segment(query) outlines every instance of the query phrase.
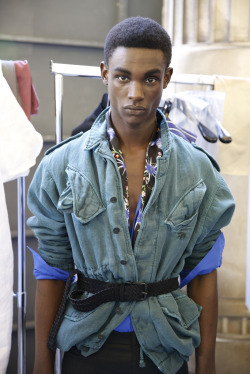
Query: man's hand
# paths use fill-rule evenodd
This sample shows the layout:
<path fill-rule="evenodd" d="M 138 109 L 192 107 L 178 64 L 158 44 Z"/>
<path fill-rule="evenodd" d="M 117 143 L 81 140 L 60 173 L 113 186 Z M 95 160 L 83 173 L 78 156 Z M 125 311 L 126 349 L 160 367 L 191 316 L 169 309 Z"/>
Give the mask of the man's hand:
<path fill-rule="evenodd" d="M 65 285 L 65 282 L 58 280 L 49 280 L 38 280 L 37 283 L 36 297 L 35 312 L 35 361 L 34 370 L 33 374 L 54 374 L 54 367 L 55 353 L 47 348 L 47 344 L 49 333 L 53 323 L 60 304 L 62 299 L 63 294 Z"/>
<path fill-rule="evenodd" d="M 216 374 L 215 361 L 215 349 L 217 328 L 218 310 L 217 274 L 217 271 L 215 270 L 208 274 L 195 277 L 187 287 L 188 296 L 203 308 L 199 319 L 201 335 L 201 344 L 196 350 L 196 374 Z"/>

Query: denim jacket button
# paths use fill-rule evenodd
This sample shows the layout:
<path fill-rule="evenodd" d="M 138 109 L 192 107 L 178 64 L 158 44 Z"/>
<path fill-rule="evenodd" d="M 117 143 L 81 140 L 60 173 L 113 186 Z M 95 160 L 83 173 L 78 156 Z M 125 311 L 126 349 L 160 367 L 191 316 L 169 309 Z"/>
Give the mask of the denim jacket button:
<path fill-rule="evenodd" d="M 115 197 L 111 197 L 110 202 L 112 203 L 116 203 L 117 202 L 117 198 Z"/>
<path fill-rule="evenodd" d="M 122 260 L 119 262 L 123 265 L 126 265 L 127 263 L 127 261 L 126 260 Z"/>
<path fill-rule="evenodd" d="M 123 312 L 121 308 L 119 307 L 118 306 L 115 310 L 115 313 L 119 315 L 123 314 Z"/>
<path fill-rule="evenodd" d="M 98 334 L 98 339 L 100 340 L 102 340 L 106 337 L 102 334 Z"/>
<path fill-rule="evenodd" d="M 118 234 L 120 231 L 121 230 L 117 227 L 113 229 L 113 233 Z"/>
<path fill-rule="evenodd" d="M 183 232 L 179 232 L 181 233 L 178 233 L 178 237 L 181 239 L 184 239 L 186 236 L 187 235 Z"/>
<path fill-rule="evenodd" d="M 88 352 L 90 348 L 85 346 L 82 346 L 81 349 L 82 351 L 87 352 Z"/>

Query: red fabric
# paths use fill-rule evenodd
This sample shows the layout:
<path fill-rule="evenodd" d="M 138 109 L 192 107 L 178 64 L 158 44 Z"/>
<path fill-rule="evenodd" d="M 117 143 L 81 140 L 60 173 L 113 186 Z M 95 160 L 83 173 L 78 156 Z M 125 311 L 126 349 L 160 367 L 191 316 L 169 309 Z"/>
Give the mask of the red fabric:
<path fill-rule="evenodd" d="M 20 61 L 14 61 L 15 68 L 18 87 L 23 109 L 28 119 L 30 119 L 31 114 L 37 114 L 39 106 L 39 100 L 37 95 L 33 84 L 31 75 L 28 62 L 19 60 Z"/>

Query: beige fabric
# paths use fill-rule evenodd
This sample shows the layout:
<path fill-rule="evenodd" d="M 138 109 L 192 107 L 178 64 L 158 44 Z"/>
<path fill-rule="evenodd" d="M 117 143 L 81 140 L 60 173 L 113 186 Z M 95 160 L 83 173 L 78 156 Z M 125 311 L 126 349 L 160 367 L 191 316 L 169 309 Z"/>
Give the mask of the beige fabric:
<path fill-rule="evenodd" d="M 225 249 L 223 252 L 223 264 L 218 272 L 219 280 L 219 294 L 221 298 L 236 299 L 245 299 L 246 271 L 246 256 L 247 222 L 248 208 L 246 203 L 248 196 L 248 176 L 239 176 L 222 174 L 232 193 L 235 199 L 236 207 L 231 223 L 226 227 L 222 229 L 225 236 Z"/>
<path fill-rule="evenodd" d="M 224 229 L 226 240 L 226 249 L 224 253 L 223 266 L 220 272 L 221 283 L 219 282 L 220 293 L 221 297 L 225 297 L 231 299 L 245 298 L 245 292 L 250 290 L 250 263 L 246 267 L 247 257 L 249 263 L 250 257 L 249 239 L 250 211 L 249 173 L 250 159 L 250 78 L 237 78 L 218 76 L 215 80 L 215 90 L 226 92 L 223 121 L 223 126 L 228 130 L 232 137 L 232 143 L 225 145 L 220 142 L 219 149 L 219 162 L 223 176 L 224 176 L 236 200 L 236 209 L 230 226 Z M 246 304 L 250 309 L 250 297 L 246 297 Z"/>
<path fill-rule="evenodd" d="M 249 312 L 250 310 L 250 168 L 249 171 L 248 190 L 248 208 L 247 227 L 247 266 L 246 271 L 247 275 L 246 282 L 246 307 L 247 305 Z"/>
<path fill-rule="evenodd" d="M 231 135 L 233 140 L 230 145 L 220 143 L 218 160 L 222 171 L 222 173 L 233 175 L 248 175 L 250 162 L 250 79 L 242 78 L 236 78 L 219 76 L 215 78 L 215 90 L 226 92 L 224 108 L 223 126 Z"/>

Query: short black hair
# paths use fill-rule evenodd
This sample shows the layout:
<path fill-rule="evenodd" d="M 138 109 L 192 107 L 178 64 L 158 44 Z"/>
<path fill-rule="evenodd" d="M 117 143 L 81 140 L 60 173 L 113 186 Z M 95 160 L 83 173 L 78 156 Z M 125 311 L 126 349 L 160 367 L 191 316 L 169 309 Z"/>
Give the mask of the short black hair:
<path fill-rule="evenodd" d="M 120 46 L 128 48 L 142 48 L 157 49 L 161 50 L 164 54 L 166 61 L 166 67 L 168 67 L 171 61 L 172 53 L 172 45 L 171 40 L 168 34 L 165 30 L 160 24 L 153 20 L 149 18 L 137 17 L 131 17 L 127 18 L 114 26 L 107 35 L 104 46 L 104 63 L 108 66 L 109 59 L 112 55 L 115 49 Z"/>

